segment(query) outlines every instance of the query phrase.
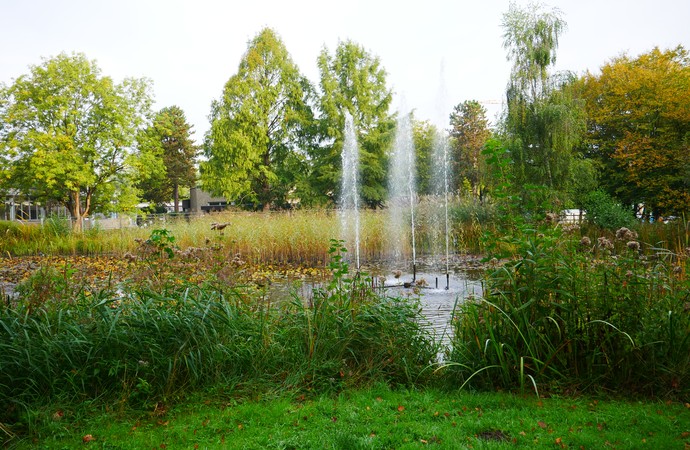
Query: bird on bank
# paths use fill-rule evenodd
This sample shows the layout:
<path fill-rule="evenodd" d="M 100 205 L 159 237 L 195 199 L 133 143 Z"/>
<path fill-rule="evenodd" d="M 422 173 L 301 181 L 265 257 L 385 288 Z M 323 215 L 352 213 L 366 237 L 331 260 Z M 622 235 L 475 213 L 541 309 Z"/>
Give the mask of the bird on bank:
<path fill-rule="evenodd" d="M 225 229 L 230 224 L 229 222 L 223 223 L 217 223 L 215 222 L 211 224 L 211 230 L 216 230 L 221 231 Z"/>

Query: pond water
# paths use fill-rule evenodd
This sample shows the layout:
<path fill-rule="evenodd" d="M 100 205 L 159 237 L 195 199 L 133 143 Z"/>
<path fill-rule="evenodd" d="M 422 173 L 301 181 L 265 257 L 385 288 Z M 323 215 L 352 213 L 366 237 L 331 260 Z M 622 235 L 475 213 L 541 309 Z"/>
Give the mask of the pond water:
<path fill-rule="evenodd" d="M 446 263 L 421 258 L 417 263 L 417 270 L 413 274 L 411 262 L 376 261 L 362 265 L 361 272 L 371 277 L 375 286 L 383 293 L 391 297 L 406 297 L 419 298 L 423 315 L 426 320 L 425 326 L 431 330 L 435 338 L 448 342 L 451 331 L 450 324 L 455 307 L 470 297 L 481 297 L 483 266 L 477 257 L 455 256 L 448 266 L 448 277 L 446 277 Z M 303 299 L 311 298 L 313 289 L 324 284 L 309 279 L 296 282 L 275 282 L 271 285 L 267 294 L 271 301 L 280 301 L 295 295 Z"/>
<path fill-rule="evenodd" d="M 383 283 L 387 292 L 390 296 L 419 296 L 423 315 L 428 321 L 425 325 L 431 330 L 436 338 L 445 341 L 449 339 L 451 331 L 450 323 L 455 306 L 470 297 L 480 297 L 482 293 L 482 282 L 483 266 L 478 257 L 471 257 L 460 255 L 453 255 L 448 263 L 428 257 L 421 257 L 417 259 L 416 270 L 412 271 L 412 265 L 411 261 L 396 262 L 386 261 L 370 264 L 363 268 L 379 279 L 379 283 Z"/>

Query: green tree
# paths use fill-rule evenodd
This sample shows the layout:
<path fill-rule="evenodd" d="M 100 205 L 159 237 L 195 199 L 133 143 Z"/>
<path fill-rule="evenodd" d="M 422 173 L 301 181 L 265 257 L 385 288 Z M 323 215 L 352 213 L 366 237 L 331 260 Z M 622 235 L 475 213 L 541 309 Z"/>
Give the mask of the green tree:
<path fill-rule="evenodd" d="M 195 160 L 199 149 L 191 139 L 192 127 L 187 121 L 184 112 L 177 106 L 165 107 L 156 114 L 152 124 L 145 130 L 141 145 L 151 157 L 148 163 L 151 168 L 141 184 L 144 199 L 158 203 L 163 203 L 174 199 L 174 212 L 179 212 L 179 187 L 192 186 L 196 180 Z"/>
<path fill-rule="evenodd" d="M 298 200 L 299 196 L 295 191 L 300 176 L 306 172 L 306 153 L 304 149 L 309 141 L 308 132 L 313 119 L 309 104 L 313 89 L 306 78 L 301 75 L 280 38 L 273 30 L 266 28 L 249 42 L 248 48 L 239 65 L 238 73 L 232 76 L 225 85 L 222 98 L 212 103 L 211 126 L 204 143 L 204 153 L 207 160 L 200 165 L 202 186 L 213 194 L 225 196 L 230 201 L 259 203 L 264 209 L 285 206 L 288 202 Z"/>
<path fill-rule="evenodd" d="M 462 183 L 465 179 L 469 181 L 478 196 L 481 192 L 483 177 L 485 170 L 485 165 L 481 153 L 486 142 L 491 136 L 486 115 L 486 109 L 477 101 L 469 100 L 455 106 L 450 116 L 451 158 L 452 173 L 457 175 L 451 190 L 459 191 Z"/>
<path fill-rule="evenodd" d="M 599 75 L 587 74 L 583 79 L 583 95 L 587 102 L 588 128 L 587 148 L 590 156 L 600 163 L 603 172 L 602 183 L 609 193 L 627 205 L 644 204 L 645 210 L 654 216 L 674 214 L 690 211 L 690 59 L 687 49 L 680 47 L 663 51 L 656 48 L 635 58 L 621 56 L 604 65 Z"/>
<path fill-rule="evenodd" d="M 36 66 L 30 66 L 30 74 L 19 76 L 11 86 L 5 87 L 0 91 L 0 121 L 2 128 L 0 139 L 0 151 L 5 167 L 4 184 L 31 194 L 33 198 L 61 203 L 68 208 L 77 229 L 81 228 L 81 220 L 98 207 L 108 207 L 116 193 L 128 191 L 137 132 L 150 106 L 149 81 L 141 79 L 127 79 L 118 85 L 110 78 L 102 75 L 94 60 L 90 61 L 82 54 L 67 55 L 63 53 Z"/>
<path fill-rule="evenodd" d="M 438 130 L 433 124 L 428 121 L 412 120 L 412 130 L 414 145 L 416 156 L 417 182 L 416 184 L 418 193 L 424 195 L 429 195 L 433 193 L 432 179 L 433 177 L 432 157 L 437 137 Z"/>
<path fill-rule="evenodd" d="M 338 196 L 341 167 L 340 155 L 343 147 L 344 111 L 349 111 L 354 119 L 360 153 L 361 181 L 361 198 L 370 207 L 381 206 L 386 196 L 386 155 L 390 145 L 395 122 L 389 111 L 392 95 L 386 86 L 386 73 L 377 57 L 373 57 L 361 46 L 351 41 L 340 42 L 332 56 L 324 47 L 318 59 L 321 94 L 319 105 L 320 118 L 319 123 L 320 145 L 313 148 L 311 154 L 313 165 L 311 173 L 311 184 L 317 202 L 334 204 Z"/>
<path fill-rule="evenodd" d="M 565 202 L 573 178 L 572 169 L 576 156 L 574 149 L 581 139 L 585 129 L 584 101 L 576 96 L 572 87 L 575 79 L 570 73 L 550 75 L 548 70 L 555 62 L 559 36 L 565 28 L 565 23 L 556 9 L 546 12 L 538 5 L 531 4 L 524 10 L 511 3 L 509 11 L 503 16 L 504 45 L 513 64 L 507 94 L 508 110 L 504 125 L 514 165 L 515 186 L 520 188 L 525 205 L 540 208 L 556 206 Z"/>

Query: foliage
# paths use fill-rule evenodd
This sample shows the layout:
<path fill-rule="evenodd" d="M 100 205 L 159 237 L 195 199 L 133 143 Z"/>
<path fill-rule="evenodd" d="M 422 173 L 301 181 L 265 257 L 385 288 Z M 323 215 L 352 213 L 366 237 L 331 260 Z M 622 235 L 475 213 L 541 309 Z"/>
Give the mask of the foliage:
<path fill-rule="evenodd" d="M 237 74 L 233 75 L 225 85 L 221 99 L 212 103 L 211 128 L 204 141 L 204 154 L 208 160 L 201 163 L 201 178 L 205 189 L 240 204 L 254 203 L 266 210 L 272 207 L 285 207 L 289 201 L 298 199 L 293 191 L 298 182 L 298 177 L 305 173 L 305 153 L 304 148 L 309 141 L 309 128 L 313 119 L 309 103 L 313 90 L 306 78 L 301 75 L 279 36 L 271 29 L 266 28 L 250 41 L 247 50 L 240 63 Z"/>
<path fill-rule="evenodd" d="M 74 269 L 70 266 L 66 264 L 59 270 L 54 267 L 47 265 L 41 267 L 27 278 L 18 284 L 15 289 L 17 295 L 22 298 L 27 312 L 32 313 L 46 306 L 52 309 L 58 304 L 63 303 L 70 303 L 78 296 L 84 287 L 84 283 L 79 282 L 75 283 L 72 279 L 75 273 Z"/>
<path fill-rule="evenodd" d="M 116 85 L 110 77 L 101 76 L 100 70 L 94 61 L 90 61 L 82 54 L 67 55 L 63 53 L 31 68 L 30 74 L 18 77 L 12 85 L 0 90 L 0 122 L 3 128 L 0 137 L 0 157 L 7 166 L 5 181 L 9 187 L 21 189 L 39 200 L 60 202 L 68 208 L 76 225 L 80 226 L 81 218 L 114 199 L 115 190 L 110 190 L 108 196 L 98 196 L 104 188 L 127 184 L 128 169 L 138 127 L 142 124 L 150 103 L 149 84 L 146 80 L 128 79 Z"/>
<path fill-rule="evenodd" d="M 310 174 L 310 182 L 316 204 L 334 204 L 339 194 L 339 181 L 341 177 L 341 165 L 340 156 L 344 142 L 344 110 L 349 111 L 354 121 L 360 153 L 361 197 L 368 207 L 381 207 L 386 196 L 386 179 L 387 155 L 395 122 L 388 112 L 393 95 L 386 85 L 386 74 L 378 57 L 374 57 L 361 46 L 351 41 L 339 42 L 333 55 L 324 47 L 318 59 L 321 94 L 318 105 L 320 119 L 318 124 L 320 144 L 311 150 L 313 165 Z"/>
<path fill-rule="evenodd" d="M 261 387 L 265 385 L 304 390 L 334 390 L 365 385 L 374 381 L 409 384 L 418 378 L 435 354 L 433 342 L 419 323 L 419 308 L 414 302 L 386 297 L 373 291 L 371 282 L 361 274 L 352 274 L 342 258 L 343 248 L 336 242 L 331 249 L 332 280 L 322 289 L 315 290 L 313 297 L 272 304 L 250 289 L 234 288 L 213 278 L 199 284 L 169 284 L 133 283 L 90 290 L 70 283 L 72 277 L 51 271 L 38 272 L 20 290 L 16 302 L 0 305 L 0 385 L 1 422 L 13 421 L 27 409 L 51 400 L 79 401 L 99 399 L 118 404 L 148 408 L 204 386 L 212 385 Z M 158 229 L 150 240 L 164 250 L 170 247 L 170 234 Z M 61 295 L 43 295 L 51 285 L 60 287 L 50 291 Z"/>
<path fill-rule="evenodd" d="M 684 397 L 690 387 L 690 319 L 687 300 L 690 282 L 687 276 L 688 256 L 646 246 L 637 241 L 635 233 L 625 228 L 617 231 L 617 239 L 606 236 L 577 238 L 565 235 L 551 225 L 532 230 L 524 229 L 524 234 L 512 236 L 509 242 L 514 250 L 515 258 L 489 270 L 483 298 L 464 303 L 457 311 L 453 348 L 448 363 L 454 382 L 463 385 L 542 391 L 591 391 L 606 390 Z"/>
<path fill-rule="evenodd" d="M 503 15 L 502 26 L 504 30 L 503 46 L 508 52 L 508 59 L 513 61 L 511 72 L 511 91 L 518 95 L 524 96 L 524 100 L 528 103 L 534 102 L 543 97 L 548 87 L 548 68 L 556 63 L 556 53 L 559 37 L 566 27 L 566 23 L 561 17 L 561 12 L 554 8 L 551 12 L 542 11 L 543 6 L 536 3 L 531 3 L 523 9 L 511 2 L 508 12 Z"/>
<path fill-rule="evenodd" d="M 143 180 L 139 183 L 144 199 L 160 204 L 174 199 L 175 212 L 179 212 L 179 188 L 185 186 L 189 187 L 194 185 L 196 181 L 196 176 L 195 160 L 198 150 L 191 138 L 192 126 L 188 124 L 184 112 L 177 106 L 165 107 L 156 114 L 151 125 L 142 133 L 139 139 L 144 157 L 142 163 Z"/>
<path fill-rule="evenodd" d="M 493 199 L 494 203 L 503 215 L 504 218 L 511 219 L 515 216 L 516 208 L 519 206 L 520 198 L 513 193 L 514 190 L 513 185 L 514 178 L 513 168 L 510 151 L 506 147 L 505 143 L 498 136 L 492 136 L 485 144 L 481 153 L 486 163 L 489 183 L 488 187 Z"/>
<path fill-rule="evenodd" d="M 21 235 L 20 226 L 16 222 L 12 221 L 8 221 L 0 220 L 0 236 L 2 236 L 3 240 L 7 240 L 11 237 L 15 237 Z"/>
<path fill-rule="evenodd" d="M 460 191 L 462 181 L 466 179 L 470 182 L 473 191 L 480 197 L 486 176 L 485 162 L 480 154 L 491 134 L 486 116 L 486 109 L 478 102 L 471 99 L 455 106 L 450 116 L 450 135 L 452 144 L 452 172 L 456 178 L 453 183 L 452 191 Z"/>
<path fill-rule="evenodd" d="M 434 154 L 434 147 L 436 144 L 437 135 L 439 132 L 435 126 L 427 121 L 423 121 L 412 119 L 412 134 L 416 158 L 415 162 L 417 173 L 416 187 L 418 195 L 423 195 L 432 194 L 434 190 L 433 181 L 433 169 L 432 158 Z"/>
<path fill-rule="evenodd" d="M 71 222 L 69 218 L 61 217 L 52 215 L 45 219 L 42 225 L 46 233 L 51 234 L 57 236 L 55 237 L 61 236 L 63 237 L 68 235 L 71 231 Z"/>
<path fill-rule="evenodd" d="M 585 130 L 584 102 L 579 98 L 573 88 L 574 76 L 566 73 L 555 76 L 549 75 L 548 68 L 555 63 L 559 36 L 566 26 L 558 10 L 544 12 L 539 5 L 532 4 L 523 10 L 511 3 L 510 10 L 503 17 L 504 45 L 513 64 L 507 94 L 508 109 L 504 124 L 514 165 L 515 187 L 544 186 L 538 189 L 523 190 L 520 194 L 527 205 L 551 204 L 557 206 L 563 206 L 573 178 L 573 167 L 576 157 L 573 151 Z"/>
<path fill-rule="evenodd" d="M 331 240 L 329 268 L 332 274 L 330 282 L 323 288 L 314 289 L 312 298 L 305 303 L 303 299 L 295 298 L 289 309 L 294 328 L 289 331 L 296 333 L 295 338 L 301 341 L 306 362 L 307 380 L 311 383 L 323 383 L 329 375 L 340 374 L 325 385 L 313 387 L 320 390 L 344 386 L 358 379 L 366 380 L 382 376 L 391 383 L 413 384 L 435 356 L 433 342 L 419 323 L 420 316 L 416 302 L 399 298 L 390 298 L 374 290 L 370 279 L 363 273 L 352 273 L 344 257 L 346 250 L 342 245 L 342 241 Z"/>
<path fill-rule="evenodd" d="M 170 260 L 174 257 L 175 237 L 166 229 L 153 229 L 150 236 L 145 243 L 153 248 L 156 255 L 160 257 L 165 253 Z"/>
<path fill-rule="evenodd" d="M 656 48 L 635 58 L 620 56 L 603 66 L 599 75 L 587 74 L 582 81 L 582 94 L 587 101 L 587 113 L 589 121 L 587 149 L 591 156 L 602 165 L 604 185 L 609 193 L 626 204 L 644 204 L 646 212 L 654 217 L 675 214 L 690 210 L 690 120 L 690 58 L 687 50 L 680 46 L 674 49 L 662 51 Z"/>
<path fill-rule="evenodd" d="M 623 227 L 632 227 L 637 223 L 630 208 L 625 208 L 617 202 L 612 197 L 602 190 L 596 190 L 586 195 L 582 203 L 586 213 L 586 217 L 588 221 L 605 229 L 614 230 Z"/>

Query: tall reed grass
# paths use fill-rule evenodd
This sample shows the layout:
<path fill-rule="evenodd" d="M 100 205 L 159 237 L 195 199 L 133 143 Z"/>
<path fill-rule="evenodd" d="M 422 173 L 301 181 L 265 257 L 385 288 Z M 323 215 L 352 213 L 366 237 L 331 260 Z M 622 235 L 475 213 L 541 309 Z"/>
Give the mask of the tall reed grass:
<path fill-rule="evenodd" d="M 420 323 L 420 309 L 414 300 L 390 298 L 372 289 L 371 281 L 351 274 L 342 257 L 342 248 L 336 243 L 329 248 L 331 280 L 307 298 L 293 297 L 289 300 L 273 304 L 253 290 L 218 285 L 211 280 L 202 286 L 135 284 L 116 285 L 92 293 L 81 291 L 70 297 L 47 297 L 43 303 L 19 301 L 0 307 L 0 422 L 19 421 L 23 413 L 44 402 L 60 400 L 67 403 L 99 398 L 123 406 L 148 408 L 199 388 L 213 386 L 231 392 L 235 389 L 287 389 L 324 392 L 381 381 L 396 384 L 409 384 L 417 381 L 437 352 L 434 341 Z M 46 282 L 55 284 L 56 273 L 46 273 Z"/>
<path fill-rule="evenodd" d="M 182 248 L 206 246 L 210 243 L 223 247 L 228 254 L 239 254 L 250 263 L 326 265 L 330 238 L 340 237 L 338 213 L 332 210 L 299 210 L 282 212 L 249 212 L 239 211 L 209 214 L 190 218 L 158 219 L 148 227 L 137 227 L 112 230 L 91 229 L 82 233 L 58 232 L 54 223 L 48 221 L 44 226 L 8 224 L 0 227 L 3 237 L 0 241 L 0 254 L 17 256 L 45 254 L 66 255 L 87 255 L 122 254 L 135 251 L 137 246 L 135 239 L 147 239 L 152 229 L 168 229 L 176 236 L 178 245 Z M 450 212 L 451 228 L 450 232 L 451 252 L 480 253 L 479 237 L 489 227 L 488 218 L 492 216 L 482 207 L 455 202 Z M 387 210 L 362 210 L 361 215 L 360 252 L 362 259 L 379 260 L 388 256 L 387 251 L 390 247 Z M 439 231 L 444 232 L 446 226 L 423 220 L 429 215 L 425 204 L 420 204 L 416 230 L 419 253 L 432 252 L 439 241 Z M 212 223 L 229 224 L 222 230 L 212 230 Z M 413 253 L 408 241 L 407 257 Z"/>
<path fill-rule="evenodd" d="M 563 234 L 558 230 L 543 225 L 540 229 L 522 229 L 519 234 L 506 237 L 515 251 L 513 258 L 488 270 L 483 298 L 461 305 L 455 318 L 455 334 L 447 368 L 454 383 L 504 389 L 593 390 L 601 389 L 619 392 L 634 392 L 660 396 L 684 396 L 690 392 L 690 289 L 688 255 L 640 243 L 635 233 L 623 228 L 613 236 L 574 236 Z"/>

